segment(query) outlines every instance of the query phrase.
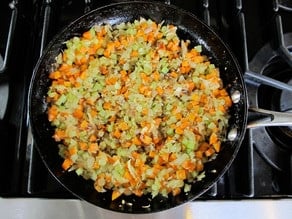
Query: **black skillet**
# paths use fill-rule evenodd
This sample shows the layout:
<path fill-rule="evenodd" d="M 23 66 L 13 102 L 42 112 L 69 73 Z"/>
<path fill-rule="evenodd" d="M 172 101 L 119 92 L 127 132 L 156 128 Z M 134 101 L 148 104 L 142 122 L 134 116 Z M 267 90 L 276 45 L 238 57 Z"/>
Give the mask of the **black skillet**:
<path fill-rule="evenodd" d="M 129 213 L 143 213 L 160 211 L 174 207 L 198 197 L 205 192 L 224 174 L 231 164 L 237 154 L 245 133 L 247 120 L 247 101 L 246 90 L 242 74 L 234 57 L 221 39 L 206 25 L 193 15 L 176 7 L 161 3 L 139 2 L 128 2 L 115 4 L 100 8 L 89 13 L 79 18 L 68 26 L 53 39 L 47 47 L 35 68 L 30 87 L 29 100 L 29 113 L 32 130 L 36 145 L 41 157 L 48 169 L 62 185 L 76 196 L 102 208 L 115 211 Z M 172 24 L 178 27 L 178 34 L 181 39 L 190 39 L 192 46 L 200 44 L 203 48 L 203 54 L 207 55 L 211 60 L 220 70 L 224 85 L 230 94 L 235 93 L 239 93 L 237 101 L 233 105 L 230 111 L 231 118 L 229 124 L 229 130 L 236 130 L 231 136 L 232 140 L 227 140 L 223 142 L 222 149 L 216 159 L 206 164 L 205 168 L 206 176 L 202 181 L 193 183 L 191 191 L 186 194 L 182 193 L 174 197 L 170 195 L 169 198 L 158 197 L 152 198 L 146 194 L 141 197 L 132 196 L 123 196 L 114 201 L 111 201 L 111 191 L 103 193 L 98 193 L 93 186 L 93 181 L 87 181 L 72 172 L 63 171 L 61 167 L 62 160 L 58 154 L 58 145 L 52 137 L 54 131 L 47 118 L 47 112 L 46 95 L 51 82 L 47 75 L 52 69 L 55 58 L 64 48 L 64 42 L 74 36 L 80 36 L 85 31 L 95 24 L 103 24 L 108 23 L 112 25 L 124 22 L 133 21 L 141 17 L 149 18 L 159 23 L 163 21 L 168 24 Z"/>

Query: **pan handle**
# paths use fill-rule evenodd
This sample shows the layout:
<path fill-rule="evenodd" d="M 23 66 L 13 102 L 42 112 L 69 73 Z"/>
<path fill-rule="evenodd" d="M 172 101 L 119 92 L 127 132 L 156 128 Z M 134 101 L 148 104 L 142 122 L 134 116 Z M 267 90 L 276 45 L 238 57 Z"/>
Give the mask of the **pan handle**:
<path fill-rule="evenodd" d="M 250 116 L 248 117 L 250 118 L 247 125 L 247 128 L 253 128 L 265 126 L 292 126 L 292 114 L 290 111 L 290 110 L 286 112 L 279 112 L 268 110 L 250 107 L 248 111 L 253 112 L 258 115 L 256 117 Z"/>

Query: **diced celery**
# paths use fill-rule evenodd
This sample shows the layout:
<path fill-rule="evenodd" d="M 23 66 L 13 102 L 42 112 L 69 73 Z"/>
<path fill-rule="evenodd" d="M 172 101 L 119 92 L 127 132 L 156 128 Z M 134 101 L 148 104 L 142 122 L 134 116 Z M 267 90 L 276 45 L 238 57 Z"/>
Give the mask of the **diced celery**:
<path fill-rule="evenodd" d="M 60 106 L 61 105 L 65 103 L 67 99 L 67 96 L 64 94 L 62 94 L 56 102 L 56 105 Z"/>
<path fill-rule="evenodd" d="M 174 133 L 174 129 L 170 128 L 168 128 L 166 132 L 168 134 L 166 135 L 172 136 Z"/>
<path fill-rule="evenodd" d="M 202 51 L 202 46 L 200 45 L 193 47 L 195 48 L 197 52 L 201 53 Z"/>
<path fill-rule="evenodd" d="M 169 70 L 167 66 L 164 66 L 161 70 L 162 73 L 164 74 L 168 73 Z"/>
<path fill-rule="evenodd" d="M 76 169 L 76 174 L 79 176 L 83 174 L 83 168 L 80 168 Z"/>

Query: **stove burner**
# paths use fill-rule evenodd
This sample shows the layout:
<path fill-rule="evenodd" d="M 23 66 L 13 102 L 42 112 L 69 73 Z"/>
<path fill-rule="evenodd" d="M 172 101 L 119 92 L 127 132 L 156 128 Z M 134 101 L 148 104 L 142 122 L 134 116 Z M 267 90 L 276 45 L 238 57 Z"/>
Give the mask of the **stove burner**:
<path fill-rule="evenodd" d="M 257 153 L 272 167 L 277 171 L 286 172 L 288 163 L 283 158 L 292 151 L 291 140 L 292 142 L 292 127 L 261 127 L 251 131 L 254 142 L 254 147 Z M 263 46 L 249 63 L 250 70 L 252 71 L 284 83 L 291 85 L 292 83 L 292 69 L 285 58 L 272 47 L 270 43 Z M 258 83 L 247 83 L 249 98 L 249 104 L 256 107 L 275 111 L 290 112 L 292 109 L 292 100 L 291 91 L 281 89 Z M 283 40 L 289 52 L 289 47 L 291 50 L 292 42 L 292 33 L 285 33 L 283 36 Z"/>
<path fill-rule="evenodd" d="M 263 85 L 259 87 L 258 93 L 259 103 L 259 107 L 261 107 L 283 112 L 292 112 L 292 93 L 288 91 L 283 90 L 283 91 Z M 285 63 L 280 60 L 275 60 L 264 70 L 264 74 L 291 85 L 292 81 L 291 74 L 292 76 L 292 71 Z M 272 139 L 278 143 L 278 145 L 284 146 L 286 148 L 292 150 L 291 142 L 292 140 L 292 126 L 288 127 L 268 127 L 266 128 L 268 132 Z M 266 94 L 268 94 L 268 99 L 266 95 Z"/>
<path fill-rule="evenodd" d="M 260 85 L 258 91 L 258 103 L 260 108 L 269 109 L 276 111 L 287 112 L 292 111 L 292 93 L 285 90 L 281 90 L 264 85 Z M 292 84 L 292 79 L 291 77 L 292 73 L 292 69 L 279 57 L 275 57 L 263 71 L 263 74 L 270 77 L 288 84 Z M 273 140 L 277 142 L 279 146 L 280 145 L 292 150 L 292 147 L 290 143 L 292 140 L 292 127 L 266 127 L 267 131 Z"/>

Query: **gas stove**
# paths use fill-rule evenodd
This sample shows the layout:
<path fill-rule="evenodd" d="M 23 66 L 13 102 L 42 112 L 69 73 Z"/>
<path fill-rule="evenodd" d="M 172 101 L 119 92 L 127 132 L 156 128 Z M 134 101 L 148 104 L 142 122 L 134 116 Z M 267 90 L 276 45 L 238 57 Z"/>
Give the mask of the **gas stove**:
<path fill-rule="evenodd" d="M 33 69 L 42 52 L 50 40 L 64 27 L 83 14 L 101 6 L 120 1 L 90 0 L 40 0 L 24 1 L 18 0 L 9 1 L 5 0 L 0 2 L 0 55 L 0 134 L 2 155 L 0 177 L 0 197 L 30 197 L 60 199 L 76 199 L 73 195 L 64 189 L 47 170 L 38 154 L 32 137 L 28 120 L 27 103 L 28 88 Z M 250 106 L 285 112 L 292 112 L 292 5 L 290 1 L 280 0 L 269 0 L 264 3 L 260 1 L 228 0 L 202 0 L 190 1 L 168 0 L 163 3 L 175 5 L 194 14 L 212 28 L 225 41 L 237 58 L 243 71 L 247 86 Z M 292 127 L 263 127 L 248 129 L 240 150 L 233 164 L 224 176 L 207 192 L 201 196 L 198 200 L 236 200 L 273 199 L 292 199 Z"/>

